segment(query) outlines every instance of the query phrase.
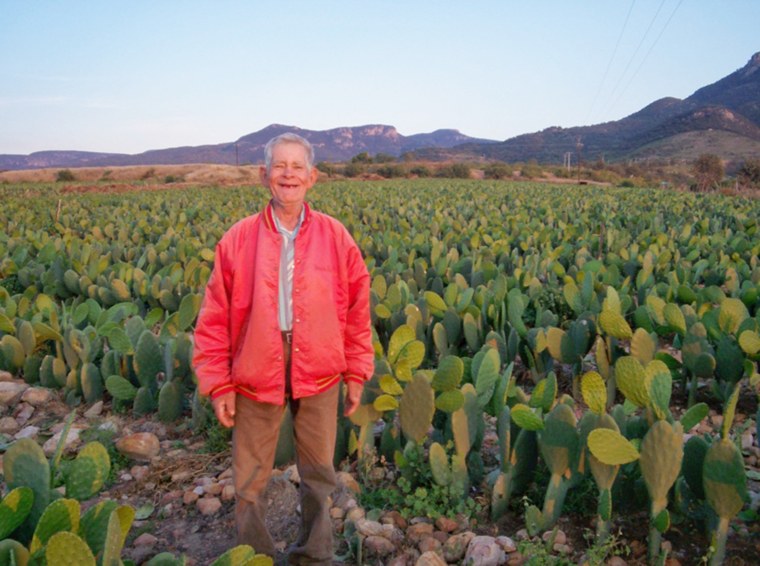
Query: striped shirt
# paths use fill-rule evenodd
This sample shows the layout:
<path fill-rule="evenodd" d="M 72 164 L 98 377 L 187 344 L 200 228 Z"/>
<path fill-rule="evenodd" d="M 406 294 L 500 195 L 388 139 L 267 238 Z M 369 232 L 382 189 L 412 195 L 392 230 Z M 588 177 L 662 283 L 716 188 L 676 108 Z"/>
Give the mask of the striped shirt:
<path fill-rule="evenodd" d="M 289 231 L 281 225 L 277 215 L 273 213 L 276 228 L 282 236 L 279 279 L 278 308 L 278 318 L 281 331 L 288 331 L 292 330 L 292 298 L 295 244 L 295 239 L 304 218 L 304 209 L 302 208 L 297 225 L 292 231 Z"/>

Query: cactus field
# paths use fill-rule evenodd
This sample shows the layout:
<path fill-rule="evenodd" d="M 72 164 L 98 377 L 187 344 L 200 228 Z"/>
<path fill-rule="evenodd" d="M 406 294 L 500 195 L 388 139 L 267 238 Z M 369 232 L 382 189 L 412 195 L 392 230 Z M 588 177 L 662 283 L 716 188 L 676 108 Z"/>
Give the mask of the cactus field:
<path fill-rule="evenodd" d="M 314 208 L 340 218 L 360 246 L 370 273 L 376 374 L 365 388 L 362 407 L 350 420 L 340 417 L 335 466 L 356 476 L 364 494 L 357 497 L 371 519 L 393 509 L 407 518 L 465 517 L 472 530 L 533 540 L 560 529 L 588 532 L 574 541 L 573 552 L 553 551 L 558 564 L 592 563 L 588 549 L 641 543 L 643 552 L 622 556 L 632 564 L 760 563 L 760 448 L 758 431 L 760 383 L 760 199 L 664 190 L 477 180 L 417 179 L 362 182 L 329 181 L 317 185 L 308 196 Z M 78 184 L 0 184 L 0 369 L 26 384 L 52 389 L 61 402 L 80 412 L 101 401 L 116 414 L 198 435 L 212 427 L 208 401 L 197 395 L 191 363 L 193 327 L 213 264 L 216 242 L 235 221 L 263 207 L 268 197 L 262 187 L 188 186 L 146 191 L 139 184 L 114 194 Z M 27 552 L 57 552 L 70 547 L 95 555 L 80 527 L 71 526 L 31 536 L 50 512 L 79 523 L 79 504 L 104 488 L 103 445 L 86 444 L 68 466 L 63 498 L 51 497 L 51 467 L 34 442 L 6 436 L 0 522 L 14 514 L 7 509 L 27 506 L 27 513 L 3 532 Z M 359 521 L 337 520 L 336 552 L 345 564 L 384 564 L 397 554 L 382 555 L 368 545 Z M 82 521 L 101 521 L 115 561 L 135 513 L 121 501 L 82 515 Z M 282 433 L 277 464 L 286 465 L 292 453 L 292 436 Z M 33 485 L 17 479 L 30 465 L 46 470 Z M 0 540 L 0 565 L 18 548 Z"/>

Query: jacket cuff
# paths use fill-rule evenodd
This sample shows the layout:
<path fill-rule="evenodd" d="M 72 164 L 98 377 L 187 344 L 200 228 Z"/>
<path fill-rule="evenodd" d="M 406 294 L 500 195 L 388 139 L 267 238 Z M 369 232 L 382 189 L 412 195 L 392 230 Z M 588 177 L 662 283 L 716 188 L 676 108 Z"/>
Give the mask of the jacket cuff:
<path fill-rule="evenodd" d="M 345 382 L 352 382 L 363 385 L 366 381 L 366 379 L 360 375 L 347 373 L 343 376 Z"/>
<path fill-rule="evenodd" d="M 215 399 L 220 396 L 230 392 L 231 391 L 235 391 L 235 387 L 233 383 L 228 383 L 211 390 L 210 395 L 210 399 Z"/>

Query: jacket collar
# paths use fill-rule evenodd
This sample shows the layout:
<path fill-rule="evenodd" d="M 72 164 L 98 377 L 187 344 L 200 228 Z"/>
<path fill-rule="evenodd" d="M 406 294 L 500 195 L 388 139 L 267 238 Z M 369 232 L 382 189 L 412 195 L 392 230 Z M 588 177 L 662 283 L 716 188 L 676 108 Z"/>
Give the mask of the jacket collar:
<path fill-rule="evenodd" d="M 274 213 L 271 199 L 264 210 L 264 221 L 266 228 L 273 232 L 278 233 L 274 217 Z M 309 223 L 311 212 L 310 208 L 307 202 L 303 202 L 303 218 L 300 229 L 304 229 Z"/>

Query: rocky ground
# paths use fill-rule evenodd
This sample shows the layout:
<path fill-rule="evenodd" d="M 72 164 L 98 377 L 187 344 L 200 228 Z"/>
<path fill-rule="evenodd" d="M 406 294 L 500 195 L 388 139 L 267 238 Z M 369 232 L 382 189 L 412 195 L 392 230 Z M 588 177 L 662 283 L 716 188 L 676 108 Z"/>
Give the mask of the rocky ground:
<path fill-rule="evenodd" d="M 206 565 L 234 545 L 233 493 L 229 449 L 210 453 L 208 440 L 191 432 L 186 424 L 165 425 L 151 418 L 136 419 L 112 412 L 100 402 L 90 407 L 80 407 L 66 443 L 71 451 L 84 441 L 95 439 L 114 439 L 112 482 L 92 501 L 83 503 L 83 508 L 105 497 L 133 506 L 138 511 L 123 556 L 139 564 L 163 551 L 186 556 L 189 564 Z M 572 514 L 562 517 L 557 530 L 530 541 L 518 517 L 506 517 L 494 525 L 484 516 L 458 520 L 442 518 L 434 522 L 423 518 L 404 519 L 397 511 L 366 511 L 359 506 L 359 485 L 350 471 L 341 471 L 331 513 L 335 524 L 336 564 L 358 564 L 358 548 L 350 542 L 362 538 L 361 557 L 364 564 L 420 566 L 454 564 L 489 565 L 504 564 L 590 564 L 631 565 L 645 564 L 647 519 L 643 516 L 622 517 L 613 531 L 620 530 L 612 555 L 600 562 L 583 537 L 591 527 L 590 518 Z M 6 446 L 15 439 L 30 437 L 37 439 L 48 456 L 53 454 L 66 416 L 72 409 L 62 402 L 58 392 L 28 385 L 0 371 L 0 430 Z M 285 564 L 285 550 L 295 539 L 298 527 L 298 477 L 295 466 L 276 471 L 268 490 L 269 526 L 282 553 L 276 564 Z M 756 520 L 745 523 L 735 520 L 728 547 L 728 564 L 760 564 L 760 524 Z M 669 566 L 699 564 L 707 546 L 704 536 L 675 526 L 665 536 L 672 550 Z M 760 452 L 754 438 L 754 426 L 743 432 L 742 442 L 751 476 L 752 508 L 757 509 L 759 497 L 757 468 Z M 714 413 L 704 427 L 719 426 L 721 416 Z"/>

